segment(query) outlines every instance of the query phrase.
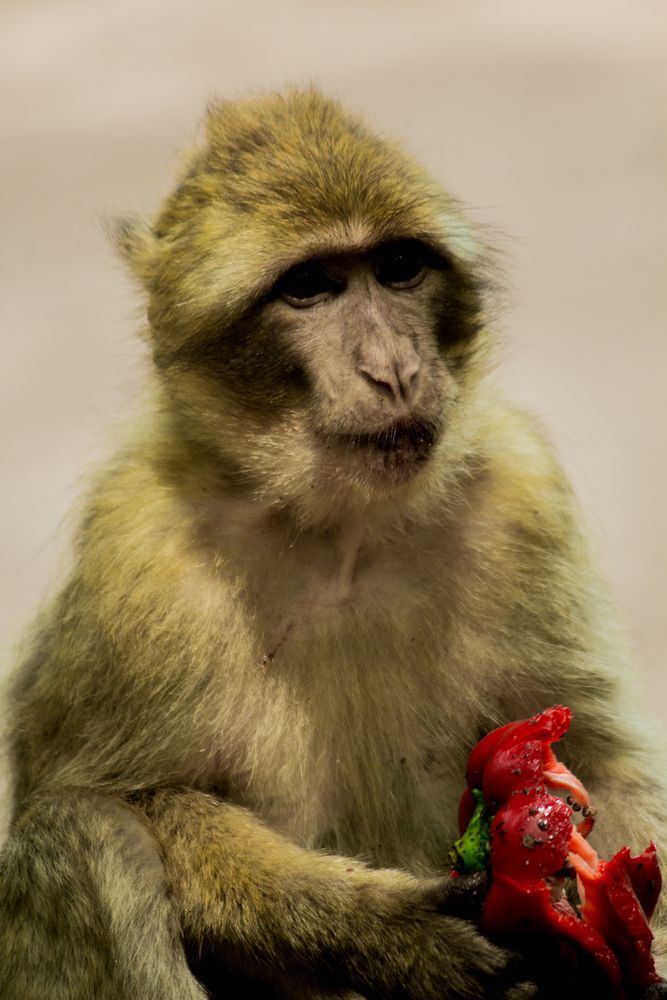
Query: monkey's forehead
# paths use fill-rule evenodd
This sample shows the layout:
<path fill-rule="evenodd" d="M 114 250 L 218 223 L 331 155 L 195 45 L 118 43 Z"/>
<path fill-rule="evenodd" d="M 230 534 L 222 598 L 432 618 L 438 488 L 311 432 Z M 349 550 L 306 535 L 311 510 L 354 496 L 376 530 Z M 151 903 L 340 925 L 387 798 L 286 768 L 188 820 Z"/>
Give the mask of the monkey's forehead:
<path fill-rule="evenodd" d="M 332 100 L 311 88 L 249 98 L 237 103 L 216 103 L 208 112 L 205 143 L 195 150 L 174 194 L 168 199 L 155 225 L 158 236 L 171 233 L 205 214 L 205 225 L 271 240 L 273 260 L 278 254 L 284 264 L 314 252 L 362 250 L 392 238 L 411 236 L 421 238 L 461 259 L 473 260 L 477 245 L 455 201 L 394 141 L 380 136 Z"/>

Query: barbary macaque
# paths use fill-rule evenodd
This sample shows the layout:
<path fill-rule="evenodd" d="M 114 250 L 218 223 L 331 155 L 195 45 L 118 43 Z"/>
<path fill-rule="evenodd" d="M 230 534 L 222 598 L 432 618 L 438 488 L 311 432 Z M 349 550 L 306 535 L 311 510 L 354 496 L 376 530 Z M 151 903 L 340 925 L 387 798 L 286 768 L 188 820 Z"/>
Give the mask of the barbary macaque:
<path fill-rule="evenodd" d="M 447 875 L 467 754 L 484 732 L 557 703 L 571 706 L 575 719 L 559 753 L 587 787 L 599 811 L 594 846 L 607 856 L 622 845 L 666 847 L 667 803 L 656 747 L 639 712 L 624 641 L 565 477 L 533 419 L 503 399 L 487 378 L 493 354 L 486 253 L 457 204 L 407 153 L 312 88 L 212 105 L 204 137 L 189 156 L 174 190 L 151 221 L 125 217 L 113 225 L 115 243 L 144 290 L 151 361 L 148 409 L 94 479 L 79 527 L 73 569 L 62 591 L 39 615 L 16 673 L 11 713 L 15 792 L 10 836 L 0 857 L 0 997 L 4 1000 L 169 1000 L 351 996 L 421 1000 L 527 999 L 544 992 L 521 958 L 481 936 L 471 916 L 483 886 Z M 654 917 L 658 963 L 667 971 L 665 908 Z"/>

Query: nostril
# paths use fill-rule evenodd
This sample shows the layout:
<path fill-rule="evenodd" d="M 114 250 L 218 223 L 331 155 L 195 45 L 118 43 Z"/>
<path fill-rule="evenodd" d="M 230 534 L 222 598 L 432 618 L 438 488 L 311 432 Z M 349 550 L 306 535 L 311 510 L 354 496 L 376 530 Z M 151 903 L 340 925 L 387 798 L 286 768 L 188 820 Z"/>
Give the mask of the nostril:
<path fill-rule="evenodd" d="M 386 379 L 381 378 L 373 374 L 366 368 L 360 366 L 359 372 L 363 379 L 374 389 L 382 395 L 392 399 L 398 398 L 399 394 L 397 385 Z"/>

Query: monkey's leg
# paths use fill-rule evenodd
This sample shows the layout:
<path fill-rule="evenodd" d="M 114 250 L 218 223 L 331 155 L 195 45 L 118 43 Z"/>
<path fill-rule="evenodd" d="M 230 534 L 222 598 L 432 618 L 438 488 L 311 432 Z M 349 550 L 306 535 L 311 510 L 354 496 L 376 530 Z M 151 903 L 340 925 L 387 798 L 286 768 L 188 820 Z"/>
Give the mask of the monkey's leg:
<path fill-rule="evenodd" d="M 274 984 L 281 995 L 304 997 L 314 990 L 355 990 L 367 997 L 399 997 L 417 1000 L 450 1000 L 533 996 L 533 986 L 515 984 L 521 976 L 508 955 L 477 934 L 472 924 L 447 914 L 453 907 L 452 880 L 419 880 L 402 872 L 370 869 L 353 860 L 305 851 L 265 827 L 252 814 L 203 793 L 171 790 L 154 793 L 142 802 L 164 854 L 168 884 L 190 953 L 196 955 L 209 944 L 220 969 L 220 985 L 224 996 L 224 972 Z"/>
<path fill-rule="evenodd" d="M 205 995 L 188 969 L 173 912 L 167 898 L 164 871 L 157 846 L 148 833 L 144 819 L 119 802 L 99 796 L 72 793 L 35 801 L 17 821 L 0 856 L 0 1000 L 201 1000 Z"/>

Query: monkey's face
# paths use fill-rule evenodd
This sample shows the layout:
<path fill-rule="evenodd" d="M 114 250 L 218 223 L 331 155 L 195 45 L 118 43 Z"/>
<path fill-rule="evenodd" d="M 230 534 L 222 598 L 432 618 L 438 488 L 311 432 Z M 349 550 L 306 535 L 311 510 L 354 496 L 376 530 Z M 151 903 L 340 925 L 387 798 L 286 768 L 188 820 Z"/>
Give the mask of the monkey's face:
<path fill-rule="evenodd" d="M 456 383 L 445 359 L 446 353 L 474 332 L 453 310 L 455 282 L 448 262 L 415 239 L 388 242 L 363 253 L 316 257 L 294 265 L 278 281 L 260 312 L 259 325 L 269 336 L 273 355 L 263 365 L 249 340 L 254 368 L 262 383 L 265 398 L 277 400 L 290 389 L 296 407 L 302 401 L 303 421 L 322 466 L 376 488 L 394 487 L 413 478 L 427 461 L 445 426 L 447 409 L 456 397 Z"/>
<path fill-rule="evenodd" d="M 190 347 L 156 358 L 175 396 L 237 476 L 262 495 L 280 499 L 313 489 L 340 498 L 349 492 L 366 495 L 404 487 L 430 465 L 443 446 L 465 384 L 479 328 L 479 310 L 476 284 L 448 259 L 417 239 L 394 239 L 365 250 L 311 256 L 286 269 L 263 297 L 225 331 L 212 330 Z"/>

